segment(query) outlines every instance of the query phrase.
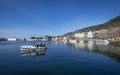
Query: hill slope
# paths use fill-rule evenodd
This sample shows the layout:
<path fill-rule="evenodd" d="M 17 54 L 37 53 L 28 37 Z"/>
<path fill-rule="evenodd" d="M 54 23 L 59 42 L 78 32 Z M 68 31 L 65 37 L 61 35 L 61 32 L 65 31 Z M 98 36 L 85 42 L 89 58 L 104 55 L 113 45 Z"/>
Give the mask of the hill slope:
<path fill-rule="evenodd" d="M 64 34 L 66 37 L 66 35 L 70 35 L 78 32 L 82 32 L 95 31 L 103 29 L 108 29 L 118 27 L 120 26 L 120 16 L 118 16 L 114 18 L 103 24 L 101 24 L 97 25 L 84 28 L 76 30 L 77 31 L 71 32 Z"/>

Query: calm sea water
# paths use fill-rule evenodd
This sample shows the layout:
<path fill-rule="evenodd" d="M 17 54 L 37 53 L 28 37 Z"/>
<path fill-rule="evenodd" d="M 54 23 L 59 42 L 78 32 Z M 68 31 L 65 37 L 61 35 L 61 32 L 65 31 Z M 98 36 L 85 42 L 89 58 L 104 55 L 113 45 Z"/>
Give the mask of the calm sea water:
<path fill-rule="evenodd" d="M 71 44 L 63 42 L 52 41 L 42 42 L 45 43 L 47 46 L 47 50 L 45 51 L 34 52 L 32 51 L 20 51 L 19 46 L 24 45 L 30 45 L 36 43 L 34 42 L 21 41 L 17 41 L 15 42 L 0 42 L 0 75 L 104 75 L 120 75 L 120 48 L 108 45 L 100 45 L 102 44 L 97 45 L 93 42 L 91 41 L 86 43 L 84 42 L 77 43 L 75 44 Z"/>

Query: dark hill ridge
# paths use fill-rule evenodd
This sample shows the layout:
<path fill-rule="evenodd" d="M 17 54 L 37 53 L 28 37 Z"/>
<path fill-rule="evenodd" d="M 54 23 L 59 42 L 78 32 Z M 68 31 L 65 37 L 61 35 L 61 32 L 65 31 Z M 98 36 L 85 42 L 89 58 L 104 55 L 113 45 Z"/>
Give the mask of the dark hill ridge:
<path fill-rule="evenodd" d="M 107 29 L 119 27 L 120 25 L 120 16 L 118 16 L 114 18 L 105 23 L 97 25 L 84 28 L 76 30 L 76 31 L 67 33 L 64 35 L 70 35 L 78 32 L 82 32 L 95 31 L 103 29 Z"/>

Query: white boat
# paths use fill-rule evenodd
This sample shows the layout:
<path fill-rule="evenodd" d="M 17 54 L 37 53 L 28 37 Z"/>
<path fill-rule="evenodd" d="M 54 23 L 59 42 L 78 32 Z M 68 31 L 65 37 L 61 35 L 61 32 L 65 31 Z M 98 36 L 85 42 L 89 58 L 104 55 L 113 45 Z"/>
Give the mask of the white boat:
<path fill-rule="evenodd" d="M 69 40 L 70 43 L 76 43 L 76 40 Z"/>
<path fill-rule="evenodd" d="M 26 41 L 36 41 L 36 39 L 26 39 Z"/>
<path fill-rule="evenodd" d="M 48 39 L 44 39 L 46 38 L 42 39 L 42 41 L 48 41 Z"/>
<path fill-rule="evenodd" d="M 8 41 L 16 41 L 18 39 L 14 38 L 8 38 Z"/>
<path fill-rule="evenodd" d="M 45 50 L 46 48 L 45 44 L 41 45 L 43 44 L 35 44 L 33 45 L 28 45 L 20 46 L 20 50 Z"/>
<path fill-rule="evenodd" d="M 105 45 L 109 44 L 109 41 L 107 40 L 96 40 L 96 44 L 105 44 Z"/>

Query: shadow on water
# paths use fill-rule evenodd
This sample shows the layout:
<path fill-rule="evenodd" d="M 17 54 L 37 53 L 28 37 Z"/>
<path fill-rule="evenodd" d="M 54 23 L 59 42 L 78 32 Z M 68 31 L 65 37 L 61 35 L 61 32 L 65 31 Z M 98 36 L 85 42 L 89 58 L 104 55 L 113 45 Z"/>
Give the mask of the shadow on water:
<path fill-rule="evenodd" d="M 87 42 L 81 41 L 78 43 L 73 43 L 75 44 L 71 43 L 73 44 L 69 43 L 67 44 L 71 46 L 72 46 L 79 50 L 84 50 L 89 52 L 100 53 L 108 56 L 114 59 L 120 63 L 120 47 L 112 46 L 114 45 L 104 44 L 96 44 L 96 42 L 94 41 L 89 41 Z"/>

